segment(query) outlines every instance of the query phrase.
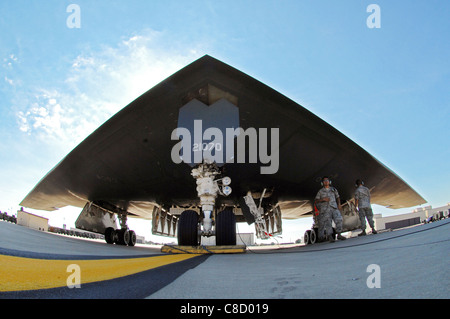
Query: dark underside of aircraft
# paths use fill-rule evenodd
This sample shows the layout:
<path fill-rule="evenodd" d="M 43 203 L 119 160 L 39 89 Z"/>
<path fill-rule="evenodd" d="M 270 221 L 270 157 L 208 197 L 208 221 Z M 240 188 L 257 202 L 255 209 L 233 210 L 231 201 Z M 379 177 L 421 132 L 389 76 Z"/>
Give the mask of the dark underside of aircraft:
<path fill-rule="evenodd" d="M 134 233 L 129 231 L 126 223 L 127 215 L 153 220 L 153 233 L 168 236 L 178 236 L 179 244 L 196 245 L 202 236 L 216 236 L 216 243 L 226 245 L 235 244 L 235 222 L 255 223 L 258 237 L 265 238 L 270 235 L 281 233 L 281 219 L 295 219 L 313 213 L 313 200 L 320 187 L 321 176 L 329 176 L 350 212 L 356 179 L 361 178 L 370 189 L 372 203 L 396 209 L 422 204 L 426 201 L 398 176 L 350 139 L 300 105 L 264 84 L 234 68 L 209 56 L 204 56 L 180 70 L 139 97 L 121 110 L 84 140 L 38 183 L 22 202 L 22 206 L 40 210 L 52 211 L 65 206 L 84 207 L 76 223 L 76 227 L 105 234 L 106 241 L 133 245 Z M 119 219 L 120 227 L 115 226 L 115 215 Z"/>

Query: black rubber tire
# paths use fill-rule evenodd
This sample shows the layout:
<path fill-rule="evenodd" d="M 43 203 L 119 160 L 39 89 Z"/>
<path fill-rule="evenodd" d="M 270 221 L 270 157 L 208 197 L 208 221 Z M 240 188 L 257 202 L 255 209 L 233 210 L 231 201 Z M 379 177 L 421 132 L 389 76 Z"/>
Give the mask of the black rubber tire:
<path fill-rule="evenodd" d="M 215 222 L 216 226 L 216 245 L 221 246 L 236 245 L 236 219 L 232 209 L 227 208 L 218 214 Z"/>
<path fill-rule="evenodd" d="M 105 231 L 105 235 L 104 233 L 106 243 L 110 244 L 114 244 L 115 231 L 112 227 L 108 227 Z"/>
<path fill-rule="evenodd" d="M 121 229 L 117 231 L 118 240 L 117 244 L 122 245 L 128 245 L 128 244 L 130 240 L 130 234 L 128 229 Z"/>
<path fill-rule="evenodd" d="M 311 231 L 309 240 L 310 244 L 315 244 L 317 241 L 318 236 L 317 235 L 317 229 L 313 228 Z"/>
<path fill-rule="evenodd" d="M 304 244 L 307 245 L 311 244 L 310 239 L 311 230 L 307 230 L 306 232 L 305 230 L 304 237 Z"/>
<path fill-rule="evenodd" d="M 129 239 L 128 246 L 132 246 L 131 247 L 135 246 L 136 242 L 136 235 L 135 231 L 131 230 L 129 232 L 129 236 L 130 238 Z"/>
<path fill-rule="evenodd" d="M 191 210 L 187 210 L 182 212 L 178 221 L 177 231 L 178 245 L 183 246 L 198 246 L 199 242 L 198 241 L 198 227 L 199 217 L 196 211 Z"/>

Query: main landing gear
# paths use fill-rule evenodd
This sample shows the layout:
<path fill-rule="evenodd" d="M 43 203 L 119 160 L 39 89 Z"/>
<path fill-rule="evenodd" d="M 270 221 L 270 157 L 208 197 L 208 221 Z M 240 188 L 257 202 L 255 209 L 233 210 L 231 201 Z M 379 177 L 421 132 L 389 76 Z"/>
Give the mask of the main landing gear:
<path fill-rule="evenodd" d="M 129 230 L 126 224 L 127 218 L 127 214 L 119 214 L 119 221 L 121 225 L 121 229 L 115 229 L 111 227 L 106 228 L 105 233 L 105 239 L 106 243 L 111 244 L 115 244 L 127 246 L 135 246 L 136 242 L 136 234 L 133 230 Z"/>
<path fill-rule="evenodd" d="M 314 244 L 318 241 L 318 237 L 317 233 L 318 229 L 313 227 L 311 230 L 307 230 L 304 234 L 304 243 L 307 245 Z"/>

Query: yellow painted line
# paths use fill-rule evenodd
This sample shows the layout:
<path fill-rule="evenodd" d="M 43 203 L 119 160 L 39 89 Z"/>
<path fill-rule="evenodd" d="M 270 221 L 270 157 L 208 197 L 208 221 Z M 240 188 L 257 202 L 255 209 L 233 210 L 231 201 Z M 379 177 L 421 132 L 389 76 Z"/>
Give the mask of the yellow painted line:
<path fill-rule="evenodd" d="M 199 255 L 193 254 L 182 254 L 178 255 L 166 255 L 140 258 L 120 259 L 82 260 L 49 260 L 0 255 L 0 292 L 45 289 L 67 286 L 69 277 L 77 272 L 67 266 L 75 264 L 79 266 L 79 276 L 81 285 L 88 283 L 113 279 L 137 273 L 169 264 L 189 259 Z"/>

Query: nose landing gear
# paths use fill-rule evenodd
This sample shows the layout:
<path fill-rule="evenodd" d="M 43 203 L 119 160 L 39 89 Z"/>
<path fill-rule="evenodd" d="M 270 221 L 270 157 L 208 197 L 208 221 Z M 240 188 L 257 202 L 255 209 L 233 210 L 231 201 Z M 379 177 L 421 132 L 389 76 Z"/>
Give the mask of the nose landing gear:
<path fill-rule="evenodd" d="M 216 245 L 236 245 L 236 223 L 234 214 L 231 208 L 227 208 L 216 215 L 215 222 L 213 219 L 216 199 L 219 195 L 228 196 L 232 191 L 230 186 L 231 180 L 228 176 L 220 179 L 215 179 L 216 176 L 220 174 L 220 170 L 215 164 L 203 163 L 196 168 L 192 169 L 192 175 L 196 180 L 197 187 L 196 188 L 200 203 L 202 215 L 201 222 L 197 212 L 193 210 L 187 210 L 182 213 L 178 222 L 177 230 L 178 244 L 181 246 L 196 246 L 200 244 L 201 240 L 201 236 L 212 236 L 216 235 Z"/>

